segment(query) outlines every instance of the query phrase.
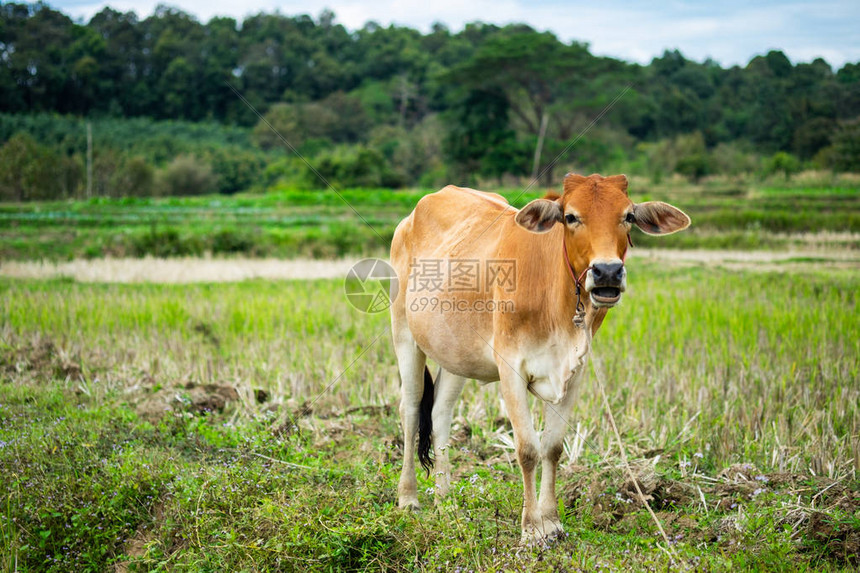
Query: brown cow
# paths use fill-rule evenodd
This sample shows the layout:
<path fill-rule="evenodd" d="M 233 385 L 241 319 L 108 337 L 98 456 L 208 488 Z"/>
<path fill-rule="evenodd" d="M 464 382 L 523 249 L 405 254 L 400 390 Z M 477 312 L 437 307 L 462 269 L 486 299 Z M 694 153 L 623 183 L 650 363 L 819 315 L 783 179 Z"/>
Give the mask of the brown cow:
<path fill-rule="evenodd" d="M 622 175 L 607 177 L 568 174 L 565 178 L 562 197 L 534 200 L 518 212 L 500 195 L 451 186 L 421 199 L 413 212 L 398 225 L 393 238 L 390 257 L 399 279 L 399 290 L 391 306 L 392 334 L 402 383 L 400 411 L 404 438 L 404 463 L 398 489 L 400 508 L 418 508 L 414 437 L 418 434 L 418 456 L 425 468 L 431 467 L 431 438 L 435 456 L 437 501 L 449 491 L 451 477 L 447 450 L 454 405 L 467 379 L 490 382 L 498 381 L 514 433 L 516 450 L 523 477 L 522 540 L 527 541 L 554 537 L 563 531 L 557 509 L 555 478 L 576 386 L 585 369 L 592 339 L 610 307 L 618 303 L 626 286 L 625 258 L 631 227 L 635 224 L 648 234 L 663 235 L 687 228 L 690 218 L 675 207 L 659 202 L 632 203 L 627 194 L 627 178 Z M 544 402 L 545 429 L 540 440 L 532 422 L 528 392 Z M 425 364 L 428 356 L 441 366 L 435 385 Z M 536 493 L 536 466 L 542 462 L 540 497 Z"/>

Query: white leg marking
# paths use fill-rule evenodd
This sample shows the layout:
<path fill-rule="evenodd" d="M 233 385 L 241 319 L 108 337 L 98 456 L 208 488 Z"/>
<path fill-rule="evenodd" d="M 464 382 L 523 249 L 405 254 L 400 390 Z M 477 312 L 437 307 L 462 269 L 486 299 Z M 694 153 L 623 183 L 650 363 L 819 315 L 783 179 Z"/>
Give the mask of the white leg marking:
<path fill-rule="evenodd" d="M 541 442 L 542 469 L 539 508 L 543 530 L 545 537 L 552 538 L 564 532 L 558 513 L 558 503 L 556 495 L 556 476 L 559 459 L 563 453 L 563 443 L 564 437 L 569 428 L 568 422 L 573 404 L 576 398 L 579 384 L 584 369 L 580 369 L 573 379 L 569 381 L 567 391 L 561 402 L 556 405 L 545 403 L 543 408 L 545 424 Z"/>
<path fill-rule="evenodd" d="M 540 452 L 540 445 L 529 407 L 527 385 L 523 378 L 506 363 L 502 361 L 499 365 L 500 375 L 500 386 L 506 409 L 510 418 L 514 433 L 516 451 L 523 478 L 523 508 L 521 526 L 522 533 L 521 542 L 531 542 L 544 538 L 542 520 L 538 507 L 536 491 L 536 469 L 541 457 Z"/>
<path fill-rule="evenodd" d="M 442 369 L 435 383 L 435 395 L 432 413 L 433 433 L 433 442 L 435 455 L 436 495 L 436 502 L 440 503 L 449 492 L 451 479 L 451 472 L 449 458 L 449 445 L 450 431 L 454 408 L 467 380 Z"/>
<path fill-rule="evenodd" d="M 420 404 L 424 387 L 424 370 L 426 362 L 426 356 L 417 346 L 405 322 L 392 318 L 392 329 L 395 349 L 401 381 L 400 415 L 403 434 L 403 466 L 398 487 L 398 506 L 405 509 L 416 509 L 420 507 L 417 496 L 417 482 L 415 466 L 416 436 L 418 429 Z"/>

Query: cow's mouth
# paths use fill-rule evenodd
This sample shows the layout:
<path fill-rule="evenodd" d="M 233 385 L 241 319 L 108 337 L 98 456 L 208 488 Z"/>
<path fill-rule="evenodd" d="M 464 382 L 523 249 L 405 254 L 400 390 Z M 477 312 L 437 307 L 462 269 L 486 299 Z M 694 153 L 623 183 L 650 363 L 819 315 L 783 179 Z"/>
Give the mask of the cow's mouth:
<path fill-rule="evenodd" d="M 593 303 L 597 306 L 610 306 L 615 304 L 621 299 L 621 289 L 616 287 L 611 287 L 603 286 L 594 288 L 589 292 Z"/>

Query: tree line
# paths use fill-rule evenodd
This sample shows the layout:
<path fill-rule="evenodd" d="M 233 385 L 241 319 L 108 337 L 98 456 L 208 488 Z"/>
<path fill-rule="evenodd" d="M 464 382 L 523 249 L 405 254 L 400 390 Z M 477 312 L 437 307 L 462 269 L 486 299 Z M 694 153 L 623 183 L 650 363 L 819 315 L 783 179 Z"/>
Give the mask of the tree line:
<path fill-rule="evenodd" d="M 457 33 L 438 23 L 426 34 L 410 28 L 369 23 L 351 32 L 328 10 L 317 17 L 259 13 L 242 21 L 219 16 L 204 23 L 177 8 L 161 5 L 147 19 L 106 7 L 87 22 L 78 22 L 44 4 L 7 3 L 0 6 L 0 152 L 0 189 L 6 198 L 80 194 L 86 145 L 83 137 L 85 121 L 95 125 L 95 159 L 104 194 L 166 193 L 177 171 L 198 189 L 225 192 L 275 185 L 319 187 L 317 176 L 285 149 L 285 139 L 335 185 L 392 187 L 540 176 L 548 186 L 569 168 L 585 171 L 622 170 L 659 177 L 677 173 L 695 180 L 710 174 L 793 172 L 805 167 L 860 172 L 860 63 L 850 63 L 835 71 L 823 60 L 793 64 L 780 50 L 752 58 L 747 65 L 724 68 L 712 61 L 694 62 L 671 50 L 644 66 L 591 54 L 586 44 L 561 42 L 555 35 L 522 25 L 469 24 Z M 56 170 L 49 175 L 34 163 Z"/>

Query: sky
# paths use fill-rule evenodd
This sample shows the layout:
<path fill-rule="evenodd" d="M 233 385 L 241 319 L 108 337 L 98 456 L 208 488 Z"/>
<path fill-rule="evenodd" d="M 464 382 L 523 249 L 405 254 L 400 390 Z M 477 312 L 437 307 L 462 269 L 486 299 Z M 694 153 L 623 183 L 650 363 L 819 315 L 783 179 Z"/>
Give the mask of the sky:
<path fill-rule="evenodd" d="M 249 14 L 278 11 L 285 15 L 308 14 L 315 18 L 325 9 L 334 11 L 337 22 L 354 31 L 371 20 L 386 27 L 390 24 L 407 26 L 427 33 L 434 23 L 444 23 L 453 33 L 461 30 L 466 23 L 477 21 L 496 24 L 525 23 L 538 30 L 550 30 L 566 43 L 574 40 L 587 43 L 594 54 L 646 64 L 666 50 L 678 49 L 686 58 L 701 62 L 709 57 L 724 66 L 745 65 L 754 57 L 775 49 L 781 50 L 796 64 L 822 57 L 836 70 L 846 63 L 860 63 L 860 0 L 784 1 L 762 1 L 722 0 L 718 2 L 673 1 L 653 2 L 607 0 L 592 2 L 548 0 L 387 0 L 378 2 L 355 0 L 151 0 L 47 0 L 49 4 L 76 19 L 86 21 L 107 5 L 119 11 L 134 11 L 141 18 L 151 15 L 158 3 L 167 3 L 194 15 L 204 23 L 214 16 L 231 16 L 240 21 Z"/>

